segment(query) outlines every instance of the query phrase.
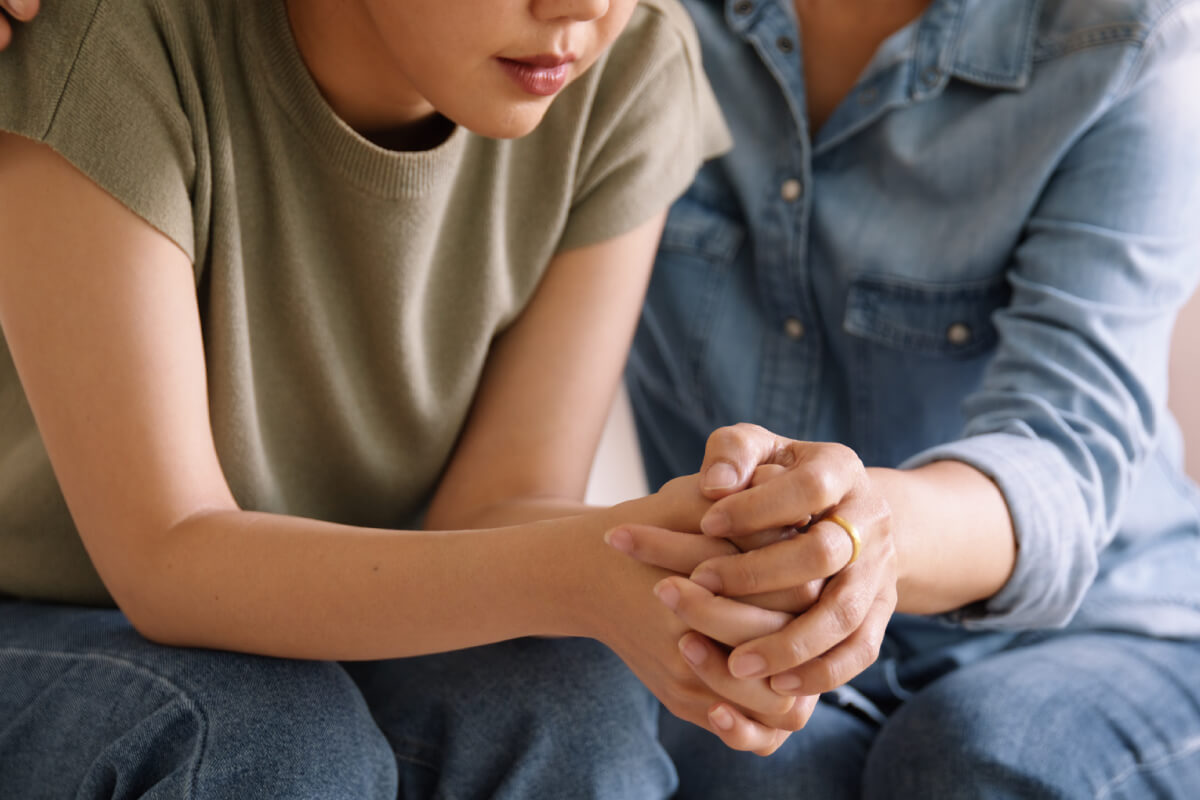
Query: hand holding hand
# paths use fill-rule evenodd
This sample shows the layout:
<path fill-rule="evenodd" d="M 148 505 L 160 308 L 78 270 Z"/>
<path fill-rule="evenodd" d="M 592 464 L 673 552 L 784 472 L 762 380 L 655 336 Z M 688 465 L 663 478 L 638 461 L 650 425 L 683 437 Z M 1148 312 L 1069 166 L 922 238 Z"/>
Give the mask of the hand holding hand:
<path fill-rule="evenodd" d="M 672 602 L 690 605 L 690 599 L 674 594 L 673 580 L 690 584 L 686 591 L 706 591 L 680 578 L 664 581 L 671 573 L 618 557 L 609 550 L 615 570 L 604 575 L 606 601 L 599 635 L 629 666 L 673 714 L 711 731 L 732 748 L 769 755 L 809 719 L 815 699 L 780 696 L 764 679 L 740 680 L 729 674 L 725 650 L 702 636 L 689 633 L 685 620 L 671 611 Z M 696 476 L 674 480 L 653 496 L 631 503 L 626 510 L 636 518 L 698 531 L 700 518 L 711 503 L 701 495 Z M 714 556 L 739 552 L 729 541 L 686 533 L 663 531 L 687 541 L 683 554 L 669 547 L 661 559 L 687 569 Z M 752 608 L 763 616 L 754 632 L 767 632 L 791 617 Z M 627 525 L 611 530 L 605 539 L 621 538 L 630 533 Z M 662 529 L 639 525 L 632 527 L 657 531 Z M 723 599 L 729 605 L 744 605 Z"/>
<path fill-rule="evenodd" d="M 856 454 L 841 445 L 792 441 L 750 424 L 718 429 L 710 438 L 700 475 L 705 494 L 716 501 L 700 522 L 706 537 L 692 537 L 675 531 L 630 525 L 609 534 L 609 543 L 640 560 L 692 576 L 692 580 L 672 579 L 680 598 L 675 612 L 695 631 L 734 648 L 728 661 L 730 674 L 745 678 L 768 677 L 774 690 L 788 695 L 815 695 L 843 684 L 875 661 L 887 623 L 896 606 L 896 558 L 887 503 L 873 486 Z M 763 615 L 763 609 L 799 613 L 795 619 Z M 713 547 L 693 540 L 712 539 L 724 543 L 724 553 Z M 852 532 L 859 539 L 857 559 Z M 832 520 L 835 515 L 850 529 Z"/>
<path fill-rule="evenodd" d="M 716 557 L 698 566 L 691 579 L 716 594 L 740 598 L 790 590 L 826 581 L 815 604 L 778 632 L 739 644 L 730 655 L 730 672 L 741 677 L 771 676 L 771 687 L 786 694 L 813 694 L 839 687 L 875 661 L 897 599 L 897 562 L 888 505 L 853 451 L 839 444 L 800 442 L 775 435 L 757 426 L 740 425 L 718 430 L 710 438 L 700 476 L 707 496 L 718 499 L 702 519 L 701 528 L 708 536 L 733 537 L 792 524 L 805 532 L 746 553 Z M 750 486 L 755 468 L 766 463 L 782 468 L 769 480 Z"/>

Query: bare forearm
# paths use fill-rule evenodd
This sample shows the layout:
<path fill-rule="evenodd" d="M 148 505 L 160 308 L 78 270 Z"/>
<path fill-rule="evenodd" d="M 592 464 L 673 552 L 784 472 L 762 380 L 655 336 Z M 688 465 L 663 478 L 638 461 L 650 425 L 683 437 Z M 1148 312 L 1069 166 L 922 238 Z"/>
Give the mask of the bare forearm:
<path fill-rule="evenodd" d="M 398 657 L 444 651 L 528 635 L 588 635 L 587 616 L 579 604 L 587 575 L 618 559 L 599 541 L 607 523 L 601 514 L 486 531 L 422 532 L 369 530 L 291 517 L 224 510 L 195 517 L 180 525 L 136 563 L 123 569 L 143 573 L 121 583 L 130 589 L 114 593 L 143 633 L 164 643 L 241 651 L 282 657 L 344 660 Z"/>
<path fill-rule="evenodd" d="M 577 500 L 554 497 L 527 497 L 504 501 L 481 508 L 464 510 L 437 509 L 426 516 L 425 525 L 428 530 L 464 530 L 516 525 L 583 514 L 598 509 Z"/>
<path fill-rule="evenodd" d="M 1016 560 L 1016 545 L 1010 517 L 1002 494 L 991 480 L 968 465 L 947 460 L 909 471 L 868 469 L 873 483 L 881 490 L 891 506 L 899 570 L 897 611 L 908 613 L 927 614 L 947 612 L 987 598 L 999 591 L 1010 577 Z"/>

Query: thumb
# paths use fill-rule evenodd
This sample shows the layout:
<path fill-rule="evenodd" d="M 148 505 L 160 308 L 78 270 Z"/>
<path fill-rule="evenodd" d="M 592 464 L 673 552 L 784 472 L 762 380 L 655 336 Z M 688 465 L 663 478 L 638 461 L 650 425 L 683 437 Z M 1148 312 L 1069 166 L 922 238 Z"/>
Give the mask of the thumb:
<path fill-rule="evenodd" d="M 749 486 L 759 465 L 769 463 L 781 441 L 780 437 L 759 426 L 745 423 L 719 428 L 711 434 L 707 440 L 704 459 L 699 472 L 701 491 L 707 499 L 716 500 L 737 492 Z"/>

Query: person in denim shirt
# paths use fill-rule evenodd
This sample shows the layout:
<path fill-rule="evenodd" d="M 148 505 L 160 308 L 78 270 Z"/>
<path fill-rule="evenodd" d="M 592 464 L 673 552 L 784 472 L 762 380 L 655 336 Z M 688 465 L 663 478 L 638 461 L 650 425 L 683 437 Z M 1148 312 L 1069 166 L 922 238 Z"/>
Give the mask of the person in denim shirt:
<path fill-rule="evenodd" d="M 1180 432 L 1165 406 L 1168 344 L 1175 316 L 1200 275 L 1200 5 L 1193 0 L 937 0 L 895 4 L 688 0 L 705 48 L 706 66 L 736 140 L 734 151 L 706 167 L 669 217 L 627 378 L 651 484 L 703 467 L 715 505 L 704 531 L 725 538 L 782 525 L 785 540 L 707 561 L 686 535 L 630 525 L 611 540 L 620 549 L 692 577 L 667 579 L 658 595 L 695 629 L 680 645 L 701 671 L 764 676 L 781 695 L 823 696 L 807 725 L 768 759 L 746 758 L 663 719 L 682 777 L 681 797 L 1186 797 L 1200 790 L 1200 511 L 1196 488 L 1183 476 Z M 749 726 L 736 708 L 713 709 L 721 726 Z"/>

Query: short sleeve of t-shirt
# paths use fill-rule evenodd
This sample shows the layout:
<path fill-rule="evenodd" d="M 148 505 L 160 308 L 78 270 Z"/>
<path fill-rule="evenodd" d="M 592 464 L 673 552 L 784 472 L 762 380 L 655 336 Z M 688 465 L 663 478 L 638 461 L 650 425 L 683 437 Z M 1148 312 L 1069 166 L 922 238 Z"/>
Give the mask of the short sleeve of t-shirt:
<path fill-rule="evenodd" d="M 687 13 L 673 1 L 644 0 L 639 10 L 644 18 L 631 24 L 606 55 L 603 70 L 591 101 L 586 137 L 582 144 L 572 205 L 559 250 L 572 249 L 608 239 L 632 229 L 666 207 L 689 186 L 700 163 L 728 149 L 731 140 L 703 70 L 697 38 Z M 608 67 L 620 63 L 621 69 Z"/>
<path fill-rule="evenodd" d="M 21 27 L 10 49 L 0 54 L 0 129 L 47 144 L 130 209 L 177 243 L 191 258 L 195 256 L 191 195 L 195 166 L 191 127 L 184 111 L 174 58 L 185 58 L 185 44 L 173 34 L 177 29 L 158 4 L 101 0 L 58 0 L 46 4 L 36 21 Z"/>

